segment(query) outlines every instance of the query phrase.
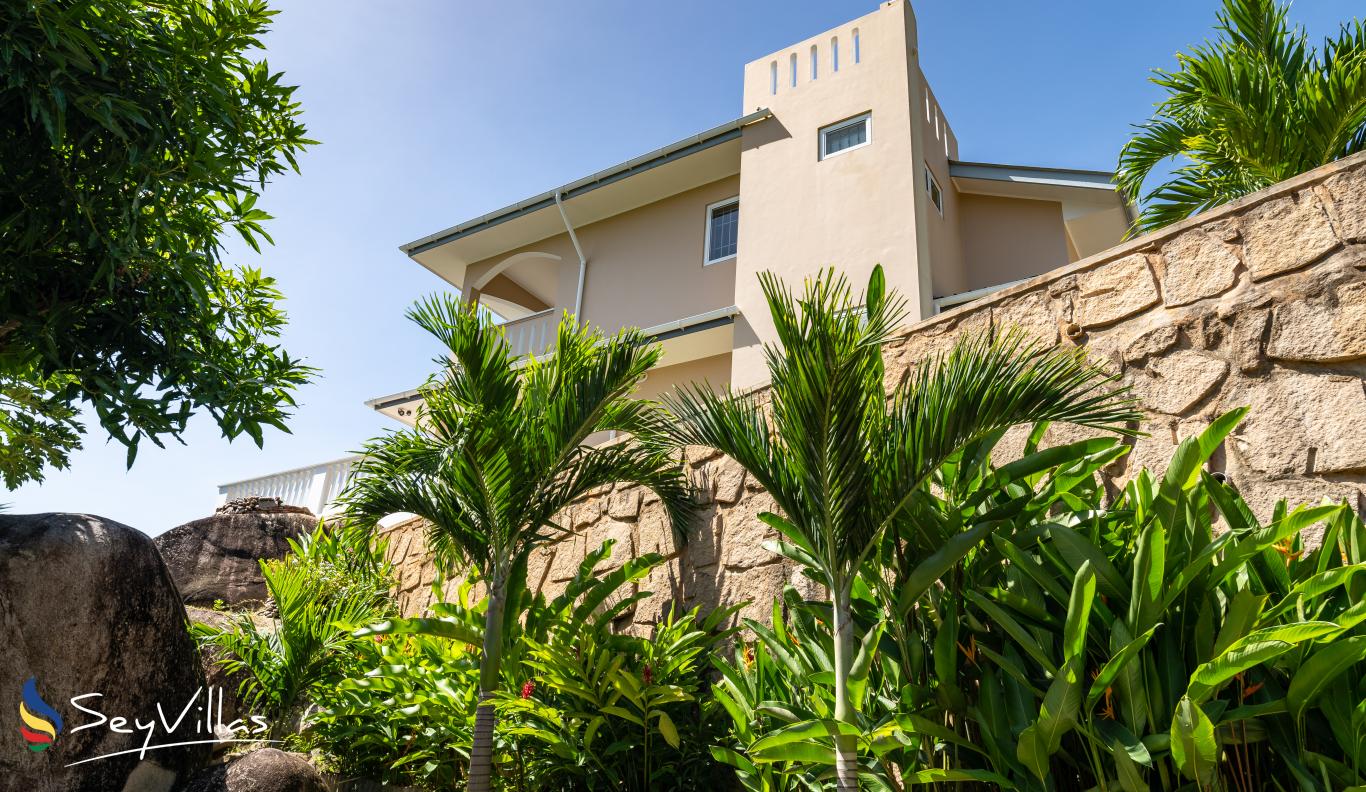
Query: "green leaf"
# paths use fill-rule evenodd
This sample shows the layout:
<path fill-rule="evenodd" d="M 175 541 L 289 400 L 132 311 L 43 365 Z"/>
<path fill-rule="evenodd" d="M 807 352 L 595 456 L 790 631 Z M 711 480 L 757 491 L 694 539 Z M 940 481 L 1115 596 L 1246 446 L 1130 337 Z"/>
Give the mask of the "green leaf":
<path fill-rule="evenodd" d="M 355 637 L 367 637 L 377 635 L 426 635 L 450 639 L 477 646 L 482 645 L 483 639 L 483 631 L 451 618 L 418 618 L 400 619 L 396 618 L 384 621 L 356 630 L 351 634 Z"/>
<path fill-rule="evenodd" d="M 1183 499 L 1183 493 L 1188 490 L 1198 481 L 1201 469 L 1230 432 L 1242 421 L 1248 411 L 1248 407 L 1241 407 L 1219 416 L 1199 435 L 1189 438 L 1179 444 L 1159 486 L 1158 497 L 1154 505 L 1154 514 L 1159 524 L 1169 531 L 1178 525 L 1177 518 L 1178 503 Z"/>
<path fill-rule="evenodd" d="M 1300 582 L 1274 607 L 1266 612 L 1262 622 L 1267 622 L 1294 607 L 1303 600 L 1316 598 L 1336 588 L 1350 586 L 1353 580 L 1360 574 L 1366 574 L 1366 564 L 1355 564 L 1355 565 L 1332 568 L 1312 576 Z"/>
<path fill-rule="evenodd" d="M 1366 635 L 1338 640 L 1320 649 L 1309 657 L 1299 668 L 1292 679 L 1286 694 L 1287 710 L 1294 719 L 1301 720 L 1309 708 L 1333 683 L 1342 674 L 1354 665 L 1366 659 Z"/>
<path fill-rule="evenodd" d="M 1165 557 L 1166 545 L 1165 529 L 1156 521 L 1151 521 L 1144 527 L 1139 536 L 1135 550 L 1131 597 L 1129 605 L 1129 626 L 1136 631 L 1148 631 L 1159 616 L 1166 571 Z"/>
<path fill-rule="evenodd" d="M 1266 595 L 1259 595 L 1248 589 L 1241 589 L 1230 599 L 1223 623 L 1213 647 L 1213 656 L 1218 656 L 1224 652 L 1236 641 L 1247 635 L 1257 624 L 1263 607 L 1267 599 Z"/>
<path fill-rule="evenodd" d="M 1016 645 L 1025 651 L 1050 674 L 1056 674 L 1058 669 L 1035 637 L 1006 611 L 990 600 L 974 591 L 966 590 L 962 593 L 966 599 L 981 608 L 995 625 L 1000 627 L 1012 638 Z"/>
<path fill-rule="evenodd" d="M 1284 654 L 1297 644 L 1340 632 L 1342 627 L 1332 622 L 1308 621 L 1257 630 L 1238 640 L 1221 655 L 1197 667 L 1190 677 L 1187 696 L 1197 703 L 1203 702 L 1220 686 L 1241 672 Z"/>
<path fill-rule="evenodd" d="M 751 745 L 749 749 L 750 754 L 763 753 L 776 747 L 813 739 L 843 735 L 857 736 L 861 733 L 854 725 L 835 720 L 810 720 L 783 727 L 766 735 Z"/>
<path fill-rule="evenodd" d="M 1130 595 L 1130 587 L 1113 565 L 1091 541 L 1070 527 L 1054 524 L 1049 526 L 1049 534 L 1055 541 L 1059 551 L 1073 568 L 1079 572 L 1084 565 L 1088 565 L 1096 572 L 1101 587 L 1106 595 L 1121 602 Z"/>
<path fill-rule="evenodd" d="M 660 732 L 668 744 L 672 747 L 676 749 L 680 747 L 680 741 L 678 733 L 674 723 L 667 713 L 659 712 L 657 721 Z"/>
<path fill-rule="evenodd" d="M 1117 741 L 1111 743 L 1111 751 L 1120 783 L 1125 792 L 1150 792 L 1150 787 L 1144 779 L 1138 765 L 1128 750 Z"/>
<path fill-rule="evenodd" d="M 908 786 L 912 784 L 932 784 L 942 782 L 973 782 L 990 785 L 998 789 L 1017 789 L 1006 777 L 985 770 L 959 769 L 930 769 L 910 773 L 903 774 L 902 779 L 903 783 Z"/>
<path fill-rule="evenodd" d="M 809 538 L 798 528 L 782 516 L 769 512 L 761 512 L 756 516 L 760 521 L 773 528 L 791 543 L 799 548 L 809 555 L 814 557 L 819 555 Z"/>
<path fill-rule="evenodd" d="M 1086 707 L 1089 711 L 1101 698 L 1117 677 L 1146 645 L 1161 623 L 1149 628 L 1146 632 L 1127 643 L 1124 647 L 1102 666 L 1091 686 L 1086 698 Z"/>
<path fill-rule="evenodd" d="M 1023 730 L 1019 736 L 1016 748 L 1016 757 L 1022 763 L 1041 781 L 1048 777 L 1051 753 L 1047 748 L 1047 738 L 1041 734 L 1039 724 L 1036 722 Z"/>
<path fill-rule="evenodd" d="M 1074 579 L 1063 638 L 1064 663 L 1045 694 L 1037 720 L 1022 732 L 1017 750 L 1017 758 L 1043 780 L 1047 774 L 1050 757 L 1059 750 L 1064 735 L 1076 726 L 1082 700 L 1081 677 L 1084 670 L 1086 636 L 1091 607 L 1096 591 L 1096 576 L 1088 562 L 1083 562 Z"/>
<path fill-rule="evenodd" d="M 848 687 L 852 703 L 855 711 L 862 711 L 868 687 L 868 679 L 872 659 L 885 628 L 885 622 L 880 622 L 865 634 L 851 665 L 848 680 Z"/>
<path fill-rule="evenodd" d="M 929 720 L 923 716 L 911 714 L 909 715 L 898 715 L 895 720 L 896 725 L 907 734 L 922 735 L 929 735 L 940 741 L 980 754 L 986 755 L 985 749 L 955 732 L 947 727 Z"/>
<path fill-rule="evenodd" d="M 904 618 L 929 588 L 947 572 L 957 564 L 991 532 L 1006 523 L 1000 522 L 986 522 L 951 537 L 937 550 L 914 568 L 906 579 L 906 583 L 898 594 L 896 612 Z"/>
<path fill-rule="evenodd" d="M 754 762 L 767 764 L 780 762 L 803 763 L 830 766 L 834 761 L 834 749 L 833 744 L 801 741 L 773 746 L 761 749 L 749 748 L 749 755 Z"/>
<path fill-rule="evenodd" d="M 719 762 L 734 767 L 743 773 L 754 774 L 758 772 L 757 766 L 742 754 L 734 750 L 713 745 L 709 750 L 714 759 Z"/>
<path fill-rule="evenodd" d="M 886 304 L 886 281 L 882 266 L 879 264 L 874 266 L 869 278 L 869 282 L 865 294 L 865 301 L 866 315 L 869 319 L 876 317 Z"/>
<path fill-rule="evenodd" d="M 1084 658 L 1086 635 L 1092 604 L 1095 600 L 1097 577 L 1088 561 L 1082 565 L 1075 575 L 1064 631 L 1063 650 L 1067 661 L 1081 663 Z"/>
<path fill-rule="evenodd" d="M 1094 728 L 1108 745 L 1120 747 L 1128 759 L 1145 766 L 1152 766 L 1152 757 L 1148 748 L 1131 732 L 1118 722 L 1102 718 L 1094 721 Z"/>
<path fill-rule="evenodd" d="M 1207 786 L 1212 784 L 1217 770 L 1218 750 L 1213 725 L 1201 708 L 1188 697 L 1183 697 L 1176 708 L 1172 722 L 1170 747 L 1174 761 L 1182 774 L 1200 784 Z"/>

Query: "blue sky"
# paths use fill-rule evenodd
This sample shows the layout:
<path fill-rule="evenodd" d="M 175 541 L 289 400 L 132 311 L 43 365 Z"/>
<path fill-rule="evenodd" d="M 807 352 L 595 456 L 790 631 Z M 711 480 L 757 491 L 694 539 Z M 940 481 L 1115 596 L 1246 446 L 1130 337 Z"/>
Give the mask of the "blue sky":
<path fill-rule="evenodd" d="M 672 3 L 581 0 L 577 3 L 369 2 L 275 1 L 280 14 L 266 44 L 268 58 L 299 90 L 311 136 L 323 143 L 302 156 L 302 175 L 277 179 L 262 198 L 276 244 L 258 256 L 237 244 L 234 260 L 261 267 L 280 281 L 291 321 L 284 344 L 323 372 L 316 383 L 301 391 L 291 434 L 269 433 L 263 450 L 244 439 L 229 444 L 209 418 L 195 419 L 183 446 L 143 447 L 132 471 L 124 471 L 124 449 L 92 433 L 68 470 L 51 472 L 46 482 L 0 495 L 12 512 L 69 511 L 98 513 L 154 534 L 212 512 L 219 483 L 339 458 L 393 424 L 362 405 L 363 400 L 417 386 L 439 350 L 402 317 L 415 298 L 447 286 L 399 252 L 398 245 L 740 116 L 742 64 L 875 9 L 876 3 L 754 0 Z M 1146 82 L 1149 68 L 1174 65 L 1173 53 L 1210 36 L 1216 0 L 1153 0 L 1140 4 L 1075 0 L 918 0 L 922 65 L 959 139 L 962 159 L 1110 170 L 1131 124 L 1144 120 L 1159 94 Z M 1300 0 L 1291 15 L 1319 37 L 1360 11 L 1359 0 Z"/>

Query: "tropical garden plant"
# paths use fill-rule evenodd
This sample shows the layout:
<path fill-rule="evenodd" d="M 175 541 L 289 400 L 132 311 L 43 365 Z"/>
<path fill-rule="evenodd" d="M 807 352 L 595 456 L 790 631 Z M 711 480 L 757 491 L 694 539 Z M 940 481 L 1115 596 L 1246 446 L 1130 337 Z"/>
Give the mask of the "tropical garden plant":
<path fill-rule="evenodd" d="M 846 278 L 831 271 L 808 281 L 799 298 L 769 272 L 760 276 L 779 342 L 765 348 L 771 383 L 766 406 L 755 395 L 718 394 L 705 387 L 685 388 L 673 406 L 681 421 L 674 434 L 680 442 L 711 447 L 731 456 L 765 488 L 783 513 L 760 516 L 784 537 L 775 548 L 801 565 L 829 590 L 831 601 L 833 709 L 826 715 L 787 727 L 793 734 L 825 733 L 832 742 L 837 790 L 857 790 L 859 770 L 858 690 L 850 681 L 872 647 L 856 645 L 852 606 L 856 582 L 888 532 L 916 530 L 915 494 L 929 489 L 934 472 L 966 447 L 1016 425 L 1055 420 L 1126 433 L 1126 422 L 1136 417 L 1129 402 L 1107 388 L 1111 378 L 1076 351 L 1042 350 L 1011 333 L 998 340 L 977 339 L 960 342 L 947 357 L 932 360 L 887 392 L 881 347 L 904 316 L 904 300 L 887 293 L 881 267 L 875 268 L 858 310 Z M 974 545 L 966 539 L 946 552 L 918 560 L 912 575 L 927 588 Z"/>
<path fill-rule="evenodd" d="M 1366 531 L 1359 516 L 1342 504 L 1276 509 L 1262 524 L 1228 482 L 1206 470 L 1210 457 L 1245 413 L 1238 409 L 1180 445 L 1164 475 L 1138 471 L 1120 491 L 1108 495 L 1095 475 L 1126 453 L 1117 439 L 1100 437 L 1040 450 L 1045 425 L 1034 428 L 1019 459 L 997 466 L 984 446 L 970 447 L 940 468 L 933 487 L 919 498 L 919 522 L 941 549 L 986 522 L 994 526 L 927 588 L 906 584 L 885 561 L 867 565 L 854 589 L 854 625 L 862 648 L 851 677 L 858 699 L 856 729 L 864 787 L 883 790 L 937 782 L 1032 790 L 1261 789 L 1338 790 L 1362 787 L 1366 742 Z M 813 725 L 833 709 L 830 603 L 800 600 L 790 588 L 770 627 L 750 622 L 756 641 L 738 649 L 713 694 L 731 719 L 730 736 L 713 752 L 733 767 L 748 790 L 820 789 L 830 773 L 829 737 Z"/>
<path fill-rule="evenodd" d="M 1260 523 L 1231 486 L 1204 466 L 1246 411 L 1236 409 L 1180 445 L 1161 479 L 1140 471 L 1108 507 L 1094 494 L 1024 531 L 999 532 L 967 598 L 967 630 L 977 651 L 975 720 L 984 756 L 1020 789 L 1144 790 L 1153 788 L 1334 790 L 1366 784 L 1366 643 L 1361 625 L 1366 619 L 1366 535 L 1359 517 L 1342 503 L 1289 509 L 1281 502 L 1267 524 Z M 1307 547 L 1305 531 L 1315 525 L 1325 530 L 1315 548 Z"/>
<path fill-rule="evenodd" d="M 1143 197 L 1143 209 L 1134 226 L 1134 233 L 1156 229 L 1366 148 L 1366 22 L 1358 18 L 1346 24 L 1318 50 L 1310 44 L 1306 31 L 1289 23 L 1289 3 L 1278 0 L 1224 0 L 1217 23 L 1218 38 L 1179 55 L 1175 71 L 1156 70 L 1152 81 L 1167 92 L 1152 118 L 1141 125 L 1119 155 L 1117 182 L 1131 198 Z M 1146 193 L 1143 185 L 1152 173 L 1173 160 L 1178 164 L 1170 176 Z"/>
<path fill-rule="evenodd" d="M 600 486 L 621 482 L 643 485 L 658 494 L 673 525 L 681 529 L 692 507 L 687 481 L 662 432 L 664 414 L 654 402 L 629 398 L 661 354 L 638 330 L 624 330 L 610 337 L 582 327 L 567 313 L 558 326 L 553 351 L 539 358 L 518 358 L 490 316 L 450 297 L 428 299 L 409 311 L 410 318 L 440 341 L 448 354 L 437 359 L 441 372 L 424 387 L 417 428 L 393 433 L 367 444 L 343 499 L 349 518 L 372 525 L 388 514 L 409 511 L 429 523 L 428 542 L 438 562 L 453 570 L 473 570 L 489 589 L 481 639 L 479 708 L 471 747 L 469 790 L 489 791 L 494 745 L 495 704 L 505 638 L 521 620 L 528 556 L 539 545 L 565 533 L 555 520 L 563 508 Z M 631 441 L 590 445 L 589 438 L 608 432 L 629 433 Z"/>
<path fill-rule="evenodd" d="M 651 553 L 610 566 L 612 539 L 586 556 L 562 592 L 551 600 L 522 588 L 517 606 L 525 619 L 502 637 L 504 657 L 494 744 L 496 780 L 502 788 L 521 790 L 689 790 L 726 780 L 717 777 L 706 747 L 717 738 L 705 708 L 707 657 L 734 633 L 721 625 L 732 617 L 736 607 L 717 609 L 703 618 L 697 611 L 671 613 L 647 634 L 624 634 L 613 625 L 651 594 L 635 588 L 664 558 Z M 311 720 L 314 741 L 346 770 L 397 783 L 418 782 L 441 789 L 465 784 L 480 680 L 476 646 L 482 643 L 488 597 L 475 597 L 476 583 L 467 579 L 457 587 L 454 597 L 434 605 L 432 617 L 385 620 L 355 632 L 365 649 L 359 672 L 323 696 L 321 713 Z"/>
<path fill-rule="evenodd" d="M 356 640 L 353 630 L 392 614 L 394 605 L 388 594 L 393 582 L 385 559 L 386 543 L 372 540 L 369 531 L 356 526 L 330 526 L 322 523 L 315 531 L 288 542 L 292 551 L 284 558 L 259 561 L 275 615 L 268 618 L 245 612 L 234 615 L 224 628 L 201 623 L 192 625 L 192 632 L 204 647 L 214 649 L 228 677 L 241 679 L 237 695 L 249 709 L 269 719 L 272 740 L 304 729 L 308 706 L 327 688 L 346 673 Z"/>
<path fill-rule="evenodd" d="M 1112 439 L 1094 438 L 1040 451 L 1036 446 L 1048 425 L 1041 424 L 1027 437 L 1022 457 L 998 468 L 990 465 L 990 453 L 1002 435 L 993 432 L 950 457 L 931 477 L 932 486 L 916 495 L 911 506 L 917 517 L 905 533 L 888 532 L 853 586 L 852 621 L 860 649 L 851 670 L 861 785 L 871 789 L 896 789 L 909 784 L 949 782 L 1009 785 L 1009 781 L 990 766 L 964 761 L 961 755 L 976 749 L 967 707 L 971 688 L 960 685 L 961 666 L 975 654 L 959 604 L 974 565 L 1002 563 L 982 551 L 987 537 L 1024 528 L 1098 488 L 1093 473 L 1125 451 Z M 757 640 L 736 653 L 736 661 L 717 663 L 724 677 L 714 694 L 732 720 L 731 744 L 716 747 L 715 757 L 735 767 L 742 782 L 751 790 L 819 789 L 832 768 L 830 737 L 814 724 L 833 709 L 831 609 L 827 601 L 802 601 L 790 587 L 773 611 L 771 626 L 746 621 Z"/>

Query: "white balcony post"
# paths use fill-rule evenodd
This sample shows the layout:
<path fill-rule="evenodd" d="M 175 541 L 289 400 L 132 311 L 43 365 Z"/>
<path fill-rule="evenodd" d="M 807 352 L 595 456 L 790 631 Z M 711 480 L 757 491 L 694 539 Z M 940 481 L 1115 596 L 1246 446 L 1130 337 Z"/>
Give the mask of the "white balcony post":
<path fill-rule="evenodd" d="M 310 509 L 315 515 L 322 515 L 329 493 L 329 481 L 332 465 L 322 465 L 314 468 L 311 473 L 308 492 L 303 505 Z"/>

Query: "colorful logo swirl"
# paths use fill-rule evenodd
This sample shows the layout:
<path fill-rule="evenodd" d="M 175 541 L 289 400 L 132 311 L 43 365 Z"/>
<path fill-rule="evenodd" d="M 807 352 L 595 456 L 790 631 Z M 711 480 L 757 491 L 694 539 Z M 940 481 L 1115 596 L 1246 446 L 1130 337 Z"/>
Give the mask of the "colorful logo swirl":
<path fill-rule="evenodd" d="M 50 747 L 57 736 L 63 729 L 61 716 L 38 695 L 35 678 L 29 678 L 23 687 L 22 701 L 19 706 L 21 721 L 21 732 L 31 751 L 40 752 Z"/>

